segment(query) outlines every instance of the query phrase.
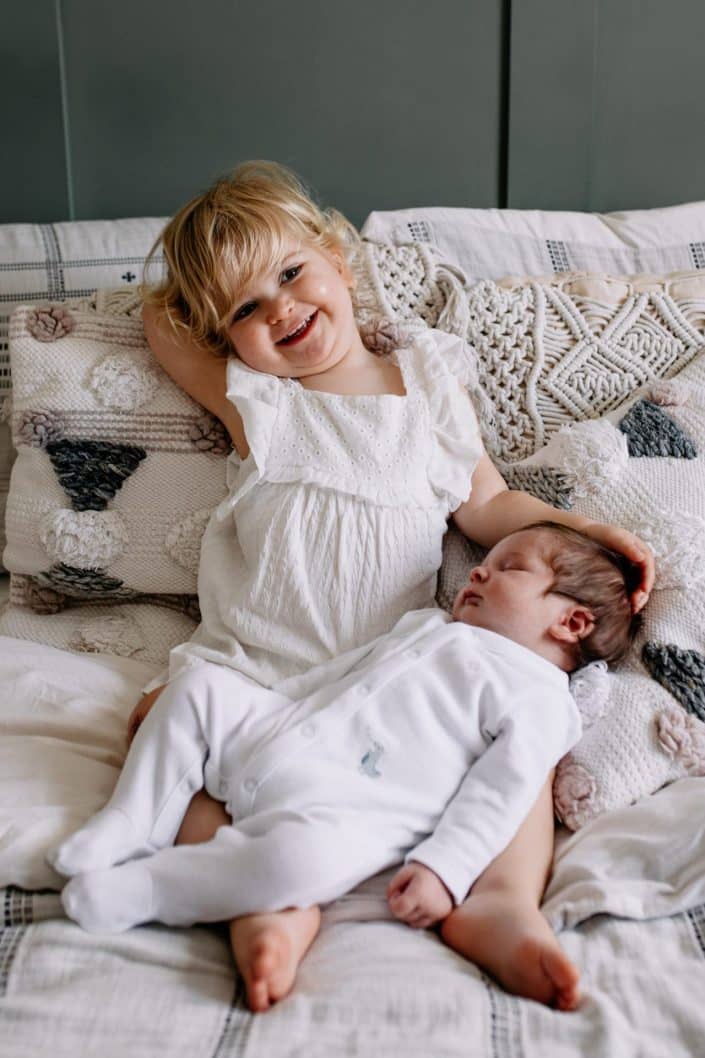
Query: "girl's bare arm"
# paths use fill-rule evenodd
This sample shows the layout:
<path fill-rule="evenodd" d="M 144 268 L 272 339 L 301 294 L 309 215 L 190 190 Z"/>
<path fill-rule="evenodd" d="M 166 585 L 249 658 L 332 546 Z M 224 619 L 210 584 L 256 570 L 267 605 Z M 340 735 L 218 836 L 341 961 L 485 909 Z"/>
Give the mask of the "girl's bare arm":
<path fill-rule="evenodd" d="M 196 401 L 214 414 L 225 426 L 239 455 L 244 459 L 249 453 L 241 417 L 233 405 L 226 397 L 226 360 L 213 354 L 176 334 L 164 316 L 155 305 L 146 304 L 143 309 L 143 322 L 148 343 L 156 359 L 175 383 Z"/>
<path fill-rule="evenodd" d="M 655 572 L 653 554 L 648 546 L 630 531 L 596 522 L 571 512 L 555 508 L 524 492 L 510 490 L 485 452 L 472 475 L 472 489 L 469 499 L 454 512 L 453 519 L 462 532 L 471 539 L 488 548 L 506 536 L 536 521 L 549 519 L 582 531 L 607 547 L 624 555 L 641 568 L 641 581 L 632 596 L 632 606 L 637 611 L 643 607 L 653 586 Z"/>

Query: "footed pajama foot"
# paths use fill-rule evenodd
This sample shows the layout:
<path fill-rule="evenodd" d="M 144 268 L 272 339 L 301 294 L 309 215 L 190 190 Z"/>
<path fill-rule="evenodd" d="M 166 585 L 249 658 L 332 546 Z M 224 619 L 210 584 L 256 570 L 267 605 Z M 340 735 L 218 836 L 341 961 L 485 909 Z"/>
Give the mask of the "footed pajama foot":
<path fill-rule="evenodd" d="M 118 809 L 105 808 L 98 813 L 81 828 L 62 842 L 59 846 L 48 854 L 47 859 L 57 872 L 69 878 L 80 873 L 103 870 L 138 854 L 154 850 L 137 832 L 128 817 Z"/>
<path fill-rule="evenodd" d="M 98 870 L 76 876 L 67 883 L 61 895 L 62 903 L 67 916 L 87 931 L 93 933 L 120 933 L 152 919 L 152 880 L 149 871 L 141 860 L 106 870 Z"/>

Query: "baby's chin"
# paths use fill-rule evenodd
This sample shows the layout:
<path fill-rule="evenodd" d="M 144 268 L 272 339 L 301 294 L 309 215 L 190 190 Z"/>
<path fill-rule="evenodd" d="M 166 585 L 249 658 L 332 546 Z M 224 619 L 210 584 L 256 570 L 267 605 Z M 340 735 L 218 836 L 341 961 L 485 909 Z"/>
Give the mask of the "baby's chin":
<path fill-rule="evenodd" d="M 452 617 L 454 621 L 481 627 L 483 623 L 481 615 L 479 613 L 477 605 L 461 602 L 458 599 L 454 604 L 452 612 Z"/>
<path fill-rule="evenodd" d="M 470 602 L 464 602 L 459 598 L 454 604 L 452 612 L 452 619 L 457 622 L 505 635 L 507 634 L 502 627 L 502 622 L 495 621 L 493 614 L 485 599 L 481 604 Z"/>

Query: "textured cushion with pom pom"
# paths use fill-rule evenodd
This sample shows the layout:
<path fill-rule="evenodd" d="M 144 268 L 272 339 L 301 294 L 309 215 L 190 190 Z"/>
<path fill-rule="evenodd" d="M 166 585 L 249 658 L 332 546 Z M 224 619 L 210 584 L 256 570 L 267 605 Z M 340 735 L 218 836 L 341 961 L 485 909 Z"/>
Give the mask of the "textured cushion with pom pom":
<path fill-rule="evenodd" d="M 705 450 L 705 354 L 698 355 L 673 381 L 646 385 L 623 407 L 601 420 L 581 423 L 558 432 L 544 449 L 520 464 L 504 470 L 511 485 L 531 489 L 532 474 L 538 473 L 548 491 L 557 479 L 564 506 L 592 519 L 630 528 L 652 547 L 657 565 L 653 595 L 644 610 L 644 626 L 628 657 L 612 673 L 605 675 L 607 691 L 600 711 L 593 709 L 595 687 L 578 687 L 576 696 L 592 719 L 580 742 L 558 767 L 555 785 L 557 815 L 574 830 L 601 812 L 634 801 L 677 777 L 705 774 Z"/>
<path fill-rule="evenodd" d="M 12 575 L 9 606 L 0 623 L 3 634 L 56 639 L 41 632 L 48 615 L 84 605 L 86 621 L 94 621 L 96 604 L 155 602 L 183 614 L 177 637 L 188 639 L 198 615 L 195 599 L 200 541 L 209 513 L 225 494 L 225 462 L 231 446 L 222 425 L 176 387 L 153 359 L 144 336 L 139 299 L 131 290 L 101 291 L 77 303 L 19 307 L 12 316 L 10 345 L 13 374 L 12 434 L 17 453 L 7 505 L 5 565 Z M 96 639 L 89 628 L 85 642 L 72 619 L 74 649 L 107 649 L 113 639 L 114 653 L 125 651 L 127 641 L 114 620 Z M 167 638 L 172 646 L 176 628 L 169 625 Z M 154 656 L 145 642 L 140 657 Z"/>
<path fill-rule="evenodd" d="M 657 577 L 639 637 L 625 660 L 609 672 L 603 662 L 593 664 L 573 675 L 572 689 L 582 713 L 585 731 L 581 740 L 558 766 L 554 787 L 556 815 L 571 829 L 577 829 L 602 812 L 628 804 L 685 775 L 705 775 L 705 399 L 705 353 L 699 355 L 672 380 L 649 383 L 608 416 L 560 428 L 543 448 L 522 462 L 499 464 L 510 487 L 526 490 L 555 505 L 598 521 L 619 525 L 634 531 L 654 549 Z M 477 550 L 452 530 L 446 540 L 438 601 L 447 608 L 468 567 L 482 559 Z"/>

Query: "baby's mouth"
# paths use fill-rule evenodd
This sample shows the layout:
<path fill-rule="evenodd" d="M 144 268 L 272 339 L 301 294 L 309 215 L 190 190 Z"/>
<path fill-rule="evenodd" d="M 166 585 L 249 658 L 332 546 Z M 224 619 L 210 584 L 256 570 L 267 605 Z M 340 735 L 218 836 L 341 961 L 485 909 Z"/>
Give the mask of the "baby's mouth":
<path fill-rule="evenodd" d="M 315 312 L 304 320 L 292 331 L 279 341 L 275 344 L 288 346 L 296 343 L 306 337 L 316 322 L 318 314 L 318 309 Z"/>

